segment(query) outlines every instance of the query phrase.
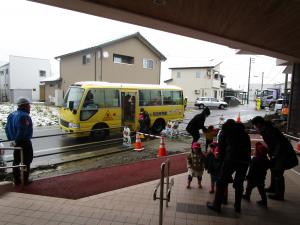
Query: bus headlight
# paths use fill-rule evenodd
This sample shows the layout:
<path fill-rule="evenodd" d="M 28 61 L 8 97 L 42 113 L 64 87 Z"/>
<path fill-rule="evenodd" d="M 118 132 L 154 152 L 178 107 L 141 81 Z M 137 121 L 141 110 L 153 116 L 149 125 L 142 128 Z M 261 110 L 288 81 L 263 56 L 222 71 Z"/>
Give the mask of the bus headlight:
<path fill-rule="evenodd" d="M 80 125 L 75 123 L 69 123 L 69 126 L 67 127 L 72 128 L 80 128 Z"/>

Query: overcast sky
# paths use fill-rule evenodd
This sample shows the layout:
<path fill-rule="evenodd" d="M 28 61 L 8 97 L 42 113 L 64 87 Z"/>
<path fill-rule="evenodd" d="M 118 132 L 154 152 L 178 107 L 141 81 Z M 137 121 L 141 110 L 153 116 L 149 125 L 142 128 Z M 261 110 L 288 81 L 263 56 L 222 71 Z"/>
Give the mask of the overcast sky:
<path fill-rule="evenodd" d="M 80 13 L 22 0 L 0 0 L 0 7 L 1 11 L 0 16 L 1 25 L 0 46 L 0 62 L 8 62 L 8 55 L 14 55 L 50 59 L 53 73 L 58 74 L 58 64 L 54 57 L 60 55 L 90 47 L 137 32 L 139 32 L 163 54 L 167 57 L 167 61 L 162 64 L 162 81 L 171 78 L 171 73 L 169 67 L 199 65 L 214 59 L 212 62 L 222 61 L 221 68 L 221 72 L 225 77 L 225 82 L 229 87 L 247 90 L 247 85 L 249 69 L 249 55 L 240 56 L 235 54 L 236 50 L 227 47 L 160 31 L 102 18 Z M 283 67 L 277 67 L 274 58 L 263 56 L 250 56 L 255 58 L 255 62 L 252 66 L 251 79 L 251 83 L 261 83 L 261 73 L 264 72 L 264 83 L 283 83 L 285 77 L 282 73 Z"/>

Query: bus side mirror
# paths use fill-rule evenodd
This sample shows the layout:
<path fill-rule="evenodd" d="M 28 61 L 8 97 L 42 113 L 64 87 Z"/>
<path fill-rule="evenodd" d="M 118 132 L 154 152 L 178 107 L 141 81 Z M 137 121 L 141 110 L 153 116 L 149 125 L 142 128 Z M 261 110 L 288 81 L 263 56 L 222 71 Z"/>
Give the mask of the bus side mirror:
<path fill-rule="evenodd" d="M 74 101 L 69 101 L 69 109 L 72 111 L 74 108 Z"/>

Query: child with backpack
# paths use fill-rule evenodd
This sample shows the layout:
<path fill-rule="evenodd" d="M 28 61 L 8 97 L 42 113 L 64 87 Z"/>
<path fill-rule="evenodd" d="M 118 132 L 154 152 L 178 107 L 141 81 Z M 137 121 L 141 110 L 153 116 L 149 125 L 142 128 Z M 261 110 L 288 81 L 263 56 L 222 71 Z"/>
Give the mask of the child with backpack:
<path fill-rule="evenodd" d="M 210 175 L 211 181 L 211 187 L 209 191 L 210 194 L 213 194 L 215 191 L 216 183 L 220 177 L 221 165 L 222 163 L 220 159 L 219 158 L 219 152 L 218 143 L 214 142 L 209 145 L 208 150 L 206 157 L 205 164 L 205 168 Z M 225 191 L 223 200 L 223 204 L 227 204 L 228 198 L 228 188 L 226 188 Z M 231 182 L 232 182 L 232 180 L 228 181 Z"/>
<path fill-rule="evenodd" d="M 198 187 L 201 188 L 202 188 L 202 184 L 201 184 L 203 172 L 204 170 L 204 155 L 202 152 L 200 144 L 201 143 L 195 142 L 192 143 L 191 151 L 188 156 L 187 159 L 188 176 L 187 187 L 188 189 L 191 188 L 191 184 L 193 177 L 197 177 L 198 183 Z"/>
<path fill-rule="evenodd" d="M 269 168 L 269 160 L 267 156 L 267 153 L 268 149 L 261 142 L 257 142 L 255 147 L 255 151 L 254 155 L 251 160 L 250 165 L 250 167 L 246 179 L 247 177 L 247 185 L 245 195 L 244 193 L 243 197 L 245 200 L 250 201 L 250 197 L 252 191 L 256 186 L 258 190 L 261 197 L 261 201 L 257 201 L 257 204 L 264 208 L 267 208 L 267 198 L 265 188 L 265 180 L 268 168 Z"/>

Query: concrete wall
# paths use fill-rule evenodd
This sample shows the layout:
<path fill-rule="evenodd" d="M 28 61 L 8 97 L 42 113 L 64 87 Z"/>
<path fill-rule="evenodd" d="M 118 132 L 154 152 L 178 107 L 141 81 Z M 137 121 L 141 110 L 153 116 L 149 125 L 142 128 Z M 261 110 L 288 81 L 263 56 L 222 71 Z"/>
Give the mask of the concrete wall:
<path fill-rule="evenodd" d="M 15 103 L 17 103 L 17 101 L 20 97 L 24 97 L 28 99 L 30 102 L 33 101 L 32 96 L 32 89 L 10 89 L 10 97 L 9 95 L 10 102 Z"/>
<path fill-rule="evenodd" d="M 214 75 L 212 72 L 210 79 L 208 75 L 208 68 L 193 68 L 191 69 L 172 69 L 172 81 L 166 83 L 170 85 L 175 85 L 180 87 L 183 89 L 183 93 L 185 97 L 187 97 L 189 102 L 191 102 L 195 101 L 197 97 L 214 97 L 214 91 L 216 90 L 218 95 L 217 96 L 218 99 L 222 99 L 221 94 L 224 88 L 220 88 L 220 80 L 216 80 L 214 79 Z M 200 78 L 197 78 L 196 75 L 197 73 L 200 74 Z M 180 73 L 180 77 L 178 77 L 178 73 Z M 196 89 L 198 92 L 197 94 L 195 91 Z"/>
<path fill-rule="evenodd" d="M 9 59 L 10 75 L 10 80 L 9 89 L 14 89 L 21 90 L 25 89 L 27 90 L 31 89 L 31 97 L 30 98 L 34 101 L 39 101 L 40 95 L 39 90 L 40 80 L 44 79 L 50 75 L 50 61 L 46 59 L 41 59 L 25 57 L 15 56 L 10 56 Z M 40 74 L 40 70 L 46 71 L 46 76 L 41 78 Z M 15 95 L 22 92 L 16 91 L 13 98 L 17 97 Z"/>
<path fill-rule="evenodd" d="M 9 64 L 3 65 L 5 66 L 0 67 L 0 102 L 5 102 L 9 100 Z"/>
<path fill-rule="evenodd" d="M 300 112 L 300 64 L 295 64 L 294 67 L 292 77 L 291 92 L 289 108 L 288 127 L 288 132 L 289 132 L 299 137 L 300 133 L 300 122 L 299 118 Z"/>
<path fill-rule="evenodd" d="M 72 55 L 61 59 L 60 66 L 60 73 L 62 80 L 62 88 L 65 95 L 69 86 L 74 83 L 80 81 L 94 81 L 95 79 L 95 53 L 91 52 L 83 52 L 85 53 L 80 53 L 76 55 Z M 91 54 L 91 62 L 87 64 L 83 64 L 82 61 L 82 57 L 86 54 Z"/>
<path fill-rule="evenodd" d="M 102 69 L 103 73 L 102 79 L 103 81 L 116 82 L 135 83 L 148 84 L 160 84 L 160 60 L 152 51 L 136 38 L 133 38 L 111 46 L 103 50 L 109 53 L 109 58 L 103 58 L 103 65 Z M 134 57 L 134 64 L 122 64 L 113 62 L 113 54 L 124 55 Z M 144 58 L 153 60 L 153 69 L 143 69 L 143 60 Z"/>
<path fill-rule="evenodd" d="M 102 53 L 100 48 L 93 52 L 86 52 L 68 56 L 62 58 L 60 64 L 60 70 L 62 81 L 62 88 L 65 95 L 69 86 L 75 82 L 82 81 L 95 81 L 93 80 L 101 81 L 127 83 L 160 84 L 160 71 L 161 63 L 159 58 L 152 51 L 136 38 L 133 38 L 128 40 L 103 48 Z M 134 57 L 134 64 L 129 64 L 113 63 L 113 54 L 116 54 Z M 143 58 L 152 59 L 153 61 L 153 70 L 143 68 Z M 83 65 L 82 61 L 82 57 L 86 54 L 91 54 L 91 63 Z M 108 57 L 103 57 L 103 52 L 108 52 Z M 103 63 L 101 64 L 101 59 Z"/>

